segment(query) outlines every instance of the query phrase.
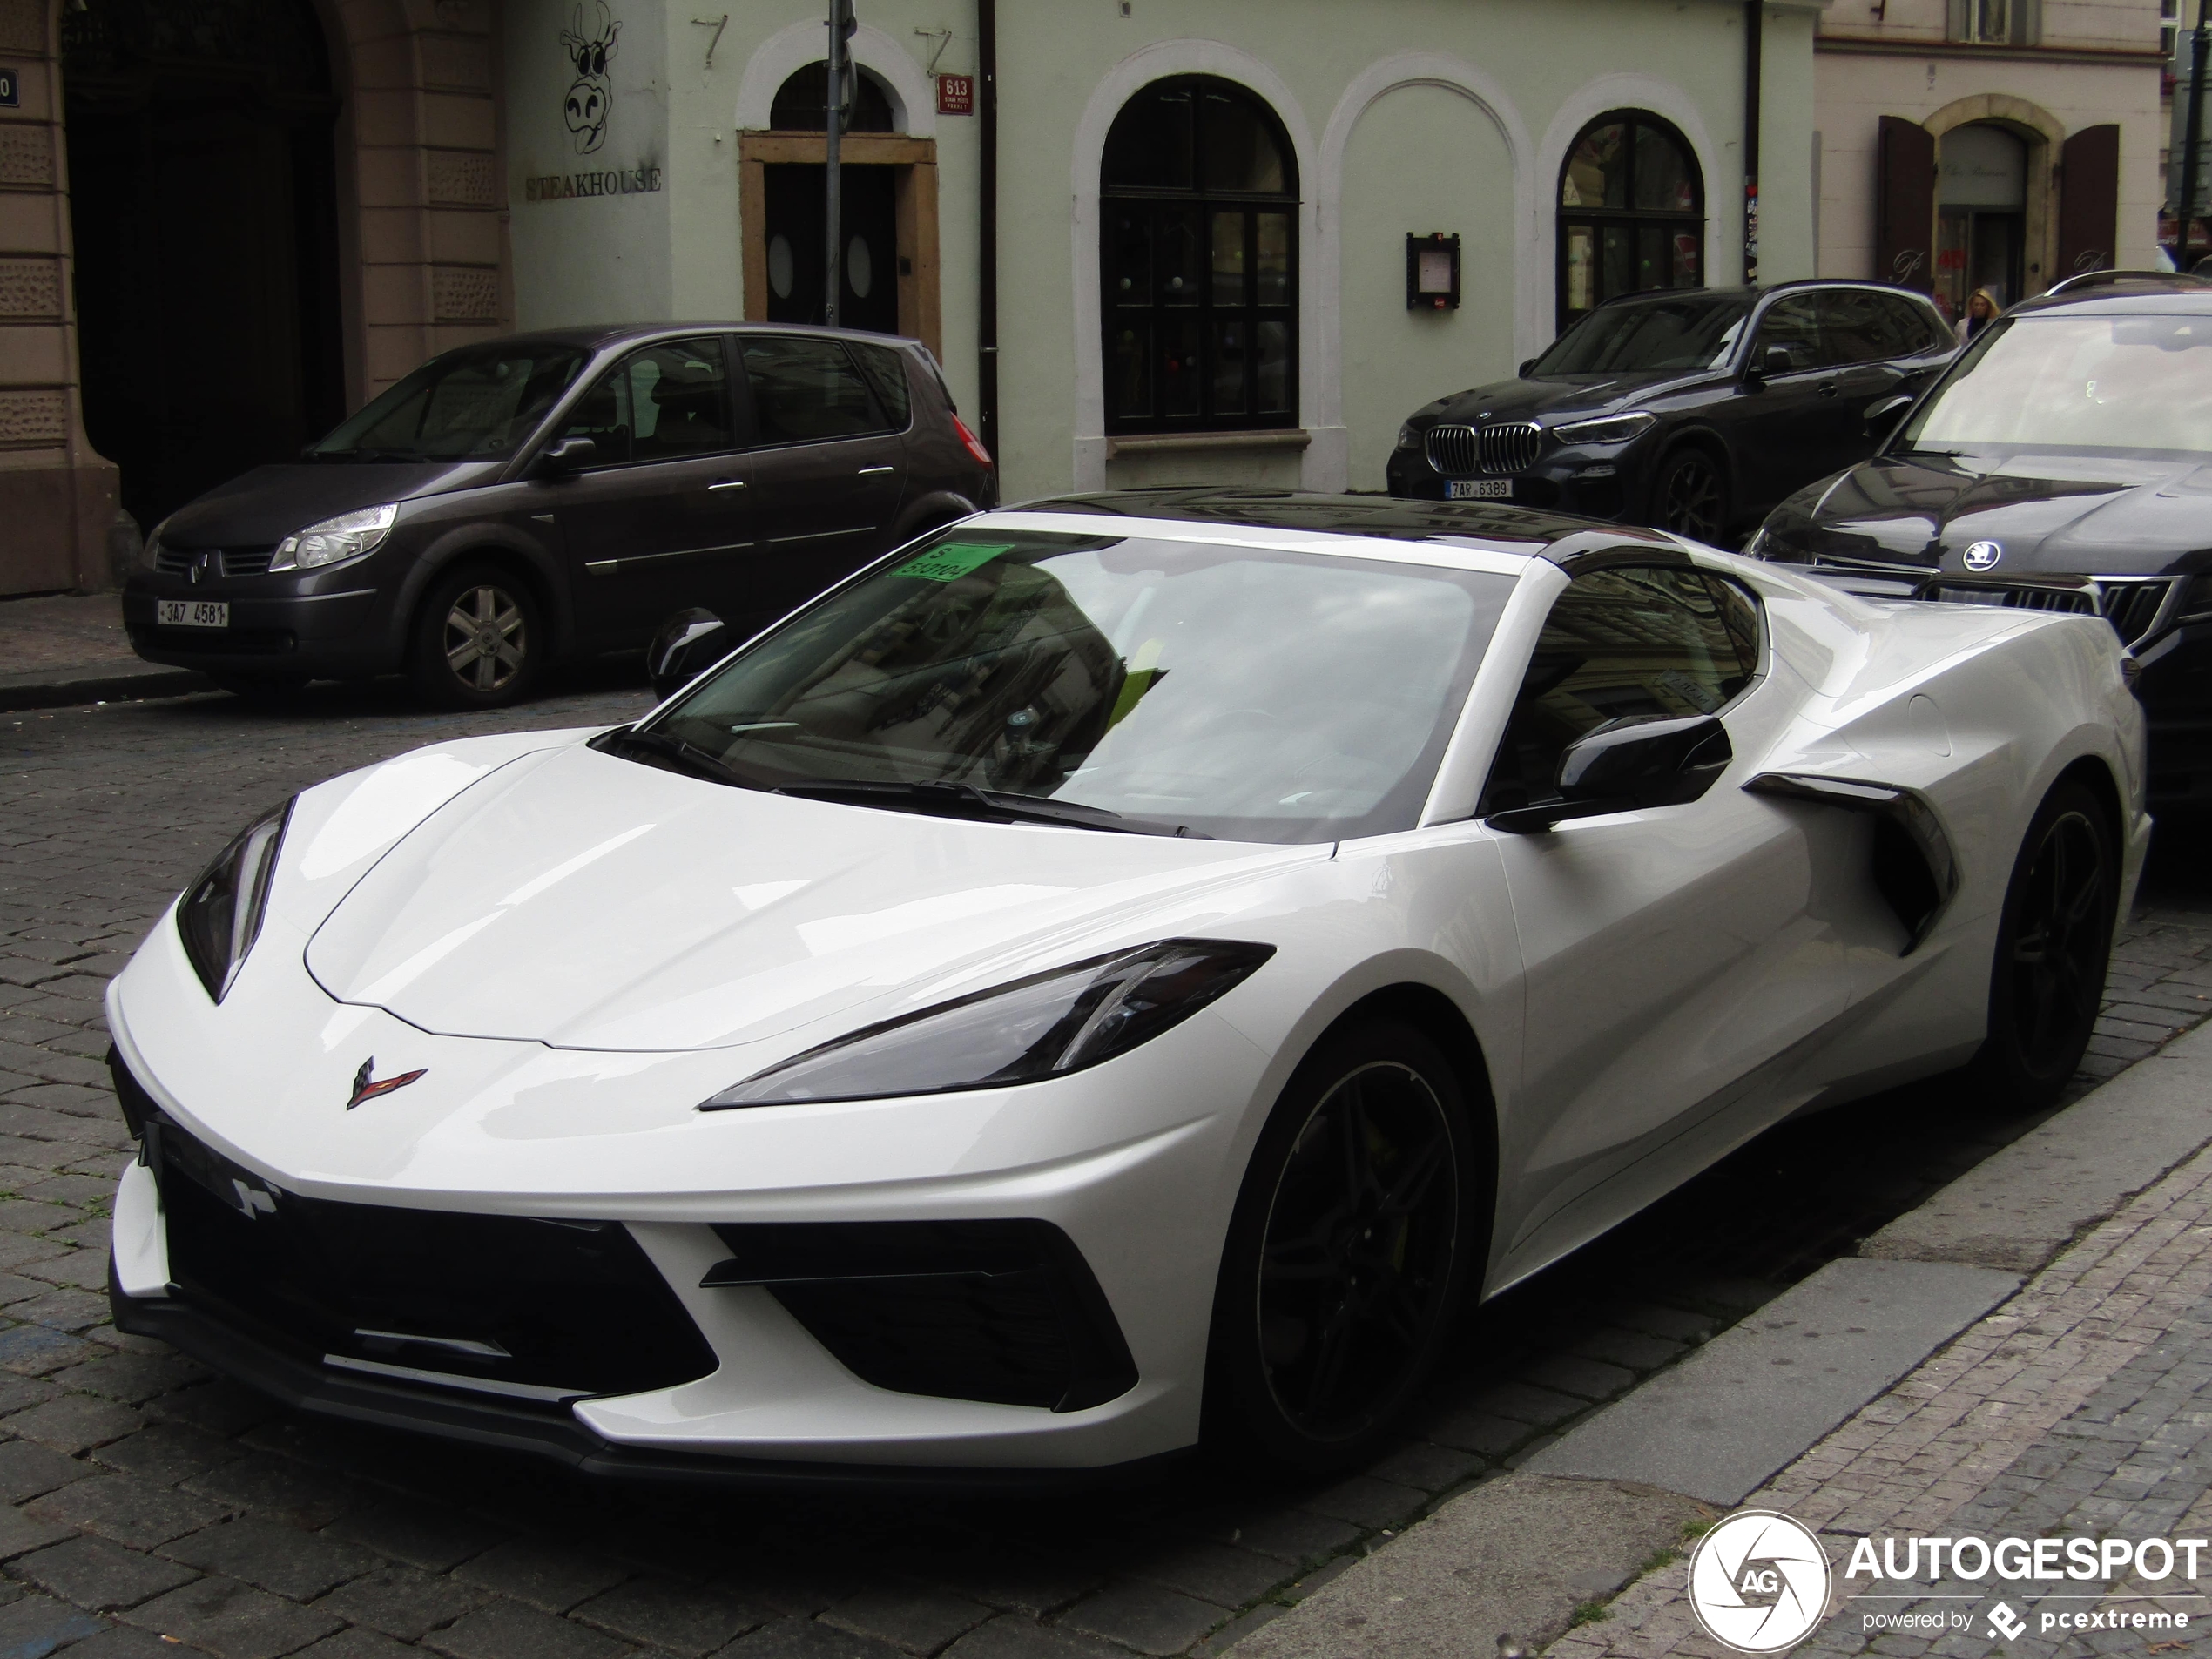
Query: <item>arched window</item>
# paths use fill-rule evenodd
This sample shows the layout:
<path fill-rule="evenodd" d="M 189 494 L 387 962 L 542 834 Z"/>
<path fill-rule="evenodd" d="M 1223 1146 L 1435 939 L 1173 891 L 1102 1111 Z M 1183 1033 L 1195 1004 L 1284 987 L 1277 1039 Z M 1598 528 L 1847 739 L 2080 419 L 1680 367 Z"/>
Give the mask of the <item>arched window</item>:
<path fill-rule="evenodd" d="M 1109 132 L 1101 173 L 1101 248 L 1106 429 L 1112 434 L 1291 426 L 1296 411 L 1296 166 L 1290 144 L 1272 111 L 1239 85 L 1210 78 L 1184 77 L 1148 84 L 1124 105 Z"/>
<path fill-rule="evenodd" d="M 1702 179 L 1690 147 L 1674 127 L 1646 111 L 1615 111 L 1600 117 L 1580 133 L 1561 171 L 1558 216 L 1558 323 L 1562 330 L 1599 305 L 1622 293 L 1703 286 L 1704 219 Z"/>
<path fill-rule="evenodd" d="M 777 132 L 825 132 L 826 124 L 826 61 L 819 61 L 798 70 L 780 85 L 772 103 L 771 127 Z M 873 72 L 855 64 L 853 102 L 841 125 L 841 131 L 857 132 L 889 132 L 895 130 L 890 98 Z"/>

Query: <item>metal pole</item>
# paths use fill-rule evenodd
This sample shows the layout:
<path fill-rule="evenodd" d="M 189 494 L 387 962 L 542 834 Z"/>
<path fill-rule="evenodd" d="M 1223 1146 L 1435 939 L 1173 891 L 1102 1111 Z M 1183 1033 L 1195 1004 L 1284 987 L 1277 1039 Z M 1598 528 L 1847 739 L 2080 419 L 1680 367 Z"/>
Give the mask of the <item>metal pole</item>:
<path fill-rule="evenodd" d="M 826 204 L 824 321 L 826 327 L 838 327 L 841 290 L 841 180 L 840 145 L 849 64 L 849 40 L 857 27 L 851 0 L 830 0 L 828 20 L 829 45 L 826 70 Z"/>
<path fill-rule="evenodd" d="M 1747 286 L 1757 283 L 1759 263 L 1759 133 L 1762 109 L 1763 25 L 1764 0 L 1748 0 L 1744 9 L 1746 37 L 1744 132 L 1743 136 L 1743 281 Z"/>
<path fill-rule="evenodd" d="M 2212 26 L 2208 26 L 2208 9 L 2212 9 L 2212 0 L 2200 0 L 2200 15 L 2192 42 L 2192 60 L 2180 196 L 2175 202 L 2176 239 L 2172 255 L 2176 270 L 2186 272 L 2189 267 L 2188 246 L 2199 182 L 2199 158 L 2202 138 L 2207 56 L 2212 53 Z"/>
<path fill-rule="evenodd" d="M 998 250 L 998 126 L 997 38 L 995 0 L 977 0 L 978 47 L 978 99 L 981 115 L 978 371 L 980 435 L 985 448 L 995 458 L 1001 454 L 999 428 Z"/>

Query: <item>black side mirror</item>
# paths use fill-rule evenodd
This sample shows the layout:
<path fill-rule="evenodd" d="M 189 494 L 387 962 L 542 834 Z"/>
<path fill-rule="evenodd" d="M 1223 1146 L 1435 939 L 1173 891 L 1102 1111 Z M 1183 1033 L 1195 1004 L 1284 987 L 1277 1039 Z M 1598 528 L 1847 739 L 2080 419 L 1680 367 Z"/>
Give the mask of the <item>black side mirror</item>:
<path fill-rule="evenodd" d="M 1486 820 L 1490 826 L 1513 833 L 1538 833 L 1566 819 L 1691 802 L 1703 795 L 1734 759 L 1725 728 L 1716 717 L 1704 715 L 1679 718 L 1633 717 L 1605 724 L 1567 747 L 1558 765 L 1556 800 L 1494 813 Z"/>
<path fill-rule="evenodd" d="M 1879 441 L 1886 437 L 1901 413 L 1912 405 L 1915 399 L 1908 395 L 1892 395 L 1871 403 L 1864 412 L 1864 434 L 1867 438 Z"/>
<path fill-rule="evenodd" d="M 530 470 L 533 476 L 544 477 L 563 476 L 589 465 L 597 458 L 597 444 L 592 439 L 579 437 L 564 437 L 556 440 L 542 451 Z"/>
<path fill-rule="evenodd" d="M 1769 346 L 1757 352 L 1746 372 L 1746 381 L 1755 386 L 1761 384 L 1768 377 L 1792 373 L 1797 367 L 1787 347 L 1779 346 Z"/>
<path fill-rule="evenodd" d="M 651 689 L 657 698 L 665 700 L 729 652 L 734 644 L 726 625 L 711 612 L 700 607 L 678 611 L 660 624 L 647 651 L 647 669 Z"/>
<path fill-rule="evenodd" d="M 1537 358 L 1532 357 L 1521 361 L 1516 370 L 1516 378 L 1524 379 L 1527 378 L 1538 361 Z"/>

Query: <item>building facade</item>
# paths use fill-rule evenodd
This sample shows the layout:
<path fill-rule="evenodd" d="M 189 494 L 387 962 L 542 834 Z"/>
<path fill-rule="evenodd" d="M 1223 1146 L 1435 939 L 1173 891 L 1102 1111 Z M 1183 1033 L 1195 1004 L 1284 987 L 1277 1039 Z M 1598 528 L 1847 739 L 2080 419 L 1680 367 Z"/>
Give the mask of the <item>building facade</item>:
<path fill-rule="evenodd" d="M 2006 307 L 2081 270 L 2155 267 L 2165 132 L 2161 102 L 2174 21 L 2157 0 L 1835 0 L 1820 19 L 1815 43 L 1818 272 L 1896 280 L 1934 293 L 1955 316 L 1977 287 Z"/>
<path fill-rule="evenodd" d="M 1323 0 L 862 1 L 844 176 L 843 321 L 917 335 L 936 349 L 962 410 L 991 416 L 1006 495 L 1191 480 L 1377 489 L 1400 420 L 1434 396 L 1511 374 L 1580 311 L 1627 288 L 1737 283 L 1745 273 L 1745 145 L 1750 83 L 1757 84 L 1758 275 L 1770 282 L 1814 273 L 1817 151 L 1816 0 L 1388 0 L 1352 10 Z M 281 457 L 440 347 L 515 328 L 656 318 L 807 320 L 822 301 L 823 10 L 803 0 L 0 0 L 0 68 L 20 82 L 19 104 L 0 103 L 0 593 L 100 583 L 122 508 L 137 529 L 243 465 Z M 995 169 L 995 293 L 985 280 L 986 172 Z"/>

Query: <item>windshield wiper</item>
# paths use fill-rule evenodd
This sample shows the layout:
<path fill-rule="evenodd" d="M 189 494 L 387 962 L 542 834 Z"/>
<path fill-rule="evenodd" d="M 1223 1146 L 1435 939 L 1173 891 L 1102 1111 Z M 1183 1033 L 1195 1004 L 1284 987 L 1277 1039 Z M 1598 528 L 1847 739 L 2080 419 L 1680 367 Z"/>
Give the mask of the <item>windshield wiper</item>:
<path fill-rule="evenodd" d="M 1106 808 L 1002 792 L 988 791 L 974 785 L 945 780 L 912 782 L 845 779 L 782 785 L 774 792 L 798 797 L 892 806 L 939 814 L 1190 839 L 1212 839 L 1185 826 L 1126 816 Z"/>
<path fill-rule="evenodd" d="M 672 769 L 732 786 L 758 790 L 772 787 L 763 780 L 746 775 L 703 747 L 661 732 L 623 727 L 591 738 L 588 745 L 605 752 L 637 752 L 673 764 Z"/>

